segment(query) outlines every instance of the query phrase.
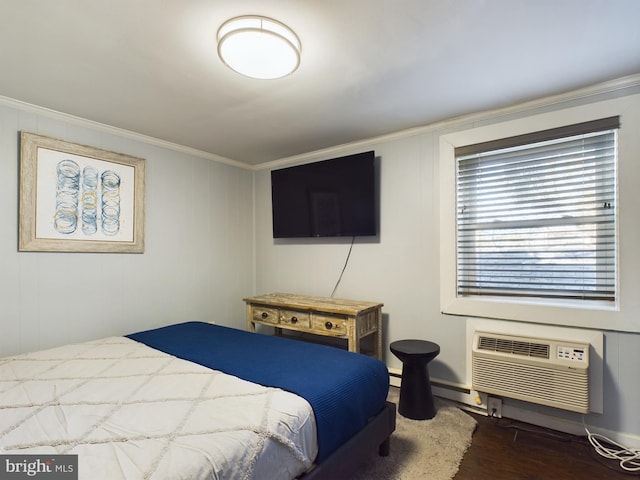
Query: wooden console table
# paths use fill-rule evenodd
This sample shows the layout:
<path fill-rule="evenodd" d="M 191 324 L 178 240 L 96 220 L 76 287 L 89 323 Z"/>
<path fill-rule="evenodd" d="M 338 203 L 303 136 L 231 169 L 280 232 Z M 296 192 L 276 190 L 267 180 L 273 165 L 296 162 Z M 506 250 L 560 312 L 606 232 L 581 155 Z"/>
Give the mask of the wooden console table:
<path fill-rule="evenodd" d="M 277 335 L 281 334 L 283 329 L 346 339 L 349 351 L 360 353 L 360 340 L 369 335 L 374 335 L 374 356 L 382 361 L 382 303 L 357 301 L 350 300 L 279 293 L 272 293 L 243 299 L 247 305 L 247 329 L 255 333 L 257 323 L 273 327 Z"/>

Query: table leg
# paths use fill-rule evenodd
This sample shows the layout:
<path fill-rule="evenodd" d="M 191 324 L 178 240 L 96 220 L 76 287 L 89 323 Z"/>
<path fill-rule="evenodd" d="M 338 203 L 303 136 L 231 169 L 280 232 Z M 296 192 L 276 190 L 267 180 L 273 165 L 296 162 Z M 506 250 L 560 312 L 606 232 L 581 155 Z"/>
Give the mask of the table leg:
<path fill-rule="evenodd" d="M 375 333 L 374 342 L 375 342 L 374 351 L 376 358 L 382 361 L 383 360 L 382 356 L 383 352 L 382 341 L 383 341 L 382 334 L 382 315 L 381 308 L 378 308 L 377 313 L 377 329 Z"/>
<path fill-rule="evenodd" d="M 417 420 L 432 419 L 435 415 L 435 410 L 427 365 L 419 365 L 403 364 L 399 405 L 399 413 L 405 417 Z"/>

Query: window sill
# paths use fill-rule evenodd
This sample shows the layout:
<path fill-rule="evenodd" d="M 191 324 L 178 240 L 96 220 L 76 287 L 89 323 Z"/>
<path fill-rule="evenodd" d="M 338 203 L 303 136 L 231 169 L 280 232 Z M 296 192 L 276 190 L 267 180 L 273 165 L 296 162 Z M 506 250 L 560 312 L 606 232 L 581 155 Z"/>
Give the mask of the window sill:
<path fill-rule="evenodd" d="M 564 301 L 548 299 L 507 299 L 500 297 L 457 297 L 449 300 L 441 299 L 441 310 L 443 314 L 479 318 L 488 318 L 573 327 L 600 329 L 612 329 L 611 316 L 619 312 L 619 306 L 613 302 L 599 301 L 582 302 L 578 301 Z"/>

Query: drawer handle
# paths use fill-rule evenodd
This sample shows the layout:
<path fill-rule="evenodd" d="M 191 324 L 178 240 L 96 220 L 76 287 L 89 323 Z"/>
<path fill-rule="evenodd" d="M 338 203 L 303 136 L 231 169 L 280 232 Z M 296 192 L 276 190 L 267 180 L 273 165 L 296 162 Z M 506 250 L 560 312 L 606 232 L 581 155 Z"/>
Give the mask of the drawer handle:
<path fill-rule="evenodd" d="M 268 317 L 268 313 L 266 312 L 262 312 L 261 316 L 264 320 L 265 319 Z"/>
<path fill-rule="evenodd" d="M 332 322 L 328 321 L 325 324 L 326 329 L 330 329 L 329 330 L 333 328 L 333 326 Z"/>
<path fill-rule="evenodd" d="M 295 316 L 294 315 L 291 319 L 291 323 L 294 324 L 296 324 L 298 322 L 298 318 Z"/>

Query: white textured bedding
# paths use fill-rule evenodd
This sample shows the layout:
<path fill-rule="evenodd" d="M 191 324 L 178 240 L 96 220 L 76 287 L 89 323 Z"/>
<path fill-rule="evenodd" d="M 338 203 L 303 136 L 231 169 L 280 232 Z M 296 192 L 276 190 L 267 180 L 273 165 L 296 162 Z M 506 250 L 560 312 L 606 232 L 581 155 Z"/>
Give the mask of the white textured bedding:
<path fill-rule="evenodd" d="M 264 387 L 171 356 L 124 337 L 112 337 L 106 339 L 0 359 L 0 449 L 9 453 L 32 454 L 78 454 L 79 475 L 81 479 L 274 479 L 294 478 L 310 467 L 317 452 L 315 423 L 312 409 L 304 399 L 278 389 Z"/>

